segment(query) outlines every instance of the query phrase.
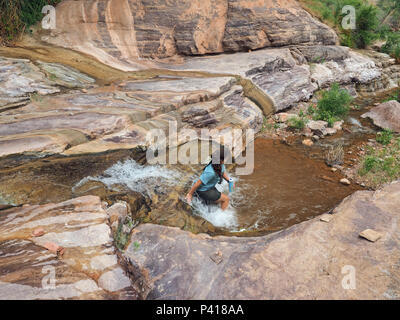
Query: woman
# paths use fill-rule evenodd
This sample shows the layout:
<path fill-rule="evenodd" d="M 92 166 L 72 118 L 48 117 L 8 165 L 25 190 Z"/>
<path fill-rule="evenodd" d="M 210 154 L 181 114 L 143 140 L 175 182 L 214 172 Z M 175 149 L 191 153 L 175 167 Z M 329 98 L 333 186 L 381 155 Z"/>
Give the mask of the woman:
<path fill-rule="evenodd" d="M 204 168 L 203 172 L 198 181 L 196 181 L 189 192 L 186 197 L 187 202 L 191 204 L 193 196 L 195 193 L 202 199 L 207 203 L 217 203 L 221 204 L 221 209 L 224 210 L 228 207 L 229 203 L 229 197 L 226 195 L 218 191 L 215 186 L 217 183 L 221 183 L 223 178 L 224 179 L 229 182 L 229 178 L 226 173 L 224 164 L 224 152 L 220 152 L 220 155 L 213 154 L 211 162 Z"/>

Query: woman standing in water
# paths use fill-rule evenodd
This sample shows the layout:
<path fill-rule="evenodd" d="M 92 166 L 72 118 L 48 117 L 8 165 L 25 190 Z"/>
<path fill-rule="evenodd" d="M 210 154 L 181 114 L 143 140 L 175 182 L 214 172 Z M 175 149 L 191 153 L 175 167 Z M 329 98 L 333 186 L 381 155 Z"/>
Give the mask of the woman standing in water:
<path fill-rule="evenodd" d="M 194 193 L 207 203 L 217 203 L 221 204 L 221 209 L 224 210 L 228 207 L 229 203 L 229 197 L 226 195 L 218 191 L 215 186 L 217 183 L 221 183 L 223 178 L 229 183 L 229 178 L 226 173 L 224 163 L 225 153 L 223 148 L 220 153 L 214 153 L 212 157 L 212 161 L 205 167 L 201 175 L 199 180 L 195 182 L 186 197 L 187 202 L 191 204 Z"/>

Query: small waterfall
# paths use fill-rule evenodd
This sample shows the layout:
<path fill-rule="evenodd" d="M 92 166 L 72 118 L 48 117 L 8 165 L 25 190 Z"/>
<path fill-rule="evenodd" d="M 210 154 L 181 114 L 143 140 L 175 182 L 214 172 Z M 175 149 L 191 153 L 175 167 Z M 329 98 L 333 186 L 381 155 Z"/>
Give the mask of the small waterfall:
<path fill-rule="evenodd" d="M 104 183 L 106 186 L 111 187 L 118 184 L 124 185 L 131 190 L 145 194 L 149 196 L 151 195 L 151 191 L 158 186 L 167 185 L 176 185 L 179 181 L 181 174 L 177 171 L 168 169 L 161 166 L 154 165 L 150 166 L 144 166 L 131 159 L 125 161 L 116 163 L 105 171 L 102 175 L 95 177 L 86 177 L 76 184 L 73 189 L 78 187 L 89 181 L 98 181 Z"/>
<path fill-rule="evenodd" d="M 349 117 L 349 119 L 348 119 L 351 124 L 361 128 L 363 127 L 359 120 L 358 120 L 353 117 Z"/>

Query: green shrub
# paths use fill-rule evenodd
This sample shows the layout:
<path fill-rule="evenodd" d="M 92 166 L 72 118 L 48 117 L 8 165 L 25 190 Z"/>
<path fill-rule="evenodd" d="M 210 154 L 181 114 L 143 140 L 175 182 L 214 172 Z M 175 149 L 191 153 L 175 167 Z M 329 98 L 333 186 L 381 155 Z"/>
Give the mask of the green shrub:
<path fill-rule="evenodd" d="M 391 141 L 393 138 L 393 131 L 385 129 L 385 130 L 382 131 L 377 133 L 376 137 L 376 141 L 384 145 L 388 145 Z"/>
<path fill-rule="evenodd" d="M 384 38 L 389 30 L 393 27 L 393 23 L 389 23 L 386 18 L 390 13 L 391 21 L 395 21 L 400 14 L 399 0 L 379 0 L 379 8 L 372 4 L 366 0 L 300 0 L 300 2 L 314 14 L 328 24 L 336 28 L 341 44 L 345 46 L 359 48 L 364 48 L 378 38 Z M 353 6 L 356 10 L 356 30 L 346 30 L 342 28 L 342 20 L 346 14 L 342 14 L 342 8 L 347 5 Z M 380 4 L 385 1 L 389 2 L 383 6 Z"/>
<path fill-rule="evenodd" d="M 392 101 L 394 100 L 400 102 L 400 89 L 397 90 L 388 97 L 381 102 L 384 102 Z"/>
<path fill-rule="evenodd" d="M 386 41 L 385 45 L 382 47 L 381 51 L 390 55 L 397 60 L 398 63 L 400 63 L 400 32 L 392 32 L 387 34 Z"/>
<path fill-rule="evenodd" d="M 327 121 L 329 126 L 332 127 L 334 122 L 344 118 L 348 113 L 350 108 L 350 104 L 353 99 L 349 93 L 345 90 L 340 88 L 339 84 L 334 83 L 329 90 L 323 91 L 322 97 L 318 102 L 314 117 L 315 120 L 322 120 Z"/>
<path fill-rule="evenodd" d="M 366 157 L 365 158 L 363 164 L 363 174 L 364 174 L 371 171 L 373 169 L 379 164 L 379 160 L 374 156 L 370 155 Z"/>
<path fill-rule="evenodd" d="M 352 37 L 355 44 L 357 48 L 365 48 L 378 38 L 376 31 L 378 29 L 379 23 L 377 16 L 377 10 L 375 6 L 369 5 L 361 5 L 356 12 L 356 30 L 352 30 Z"/>
<path fill-rule="evenodd" d="M 287 125 L 291 128 L 298 130 L 303 130 L 306 124 L 306 120 L 302 117 L 292 116 L 294 117 L 289 118 L 287 122 Z"/>
<path fill-rule="evenodd" d="M 0 19 L 0 43 L 7 44 L 17 39 L 22 32 L 29 30 L 29 26 L 32 26 L 43 18 L 43 14 L 40 12 L 45 5 L 56 5 L 62 0 L 0 0 L 0 10 L 1 14 Z"/>
<path fill-rule="evenodd" d="M 378 187 L 385 183 L 387 183 L 400 178 L 400 138 L 397 138 L 395 143 L 390 144 L 384 146 L 372 148 L 373 147 L 368 147 L 367 153 L 362 160 L 362 164 L 358 172 L 358 173 L 369 186 Z"/>

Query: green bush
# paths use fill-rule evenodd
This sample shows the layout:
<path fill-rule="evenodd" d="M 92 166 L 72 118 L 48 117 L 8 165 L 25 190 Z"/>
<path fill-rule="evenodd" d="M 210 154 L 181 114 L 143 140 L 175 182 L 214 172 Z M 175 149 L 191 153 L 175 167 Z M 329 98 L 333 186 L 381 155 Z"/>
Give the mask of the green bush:
<path fill-rule="evenodd" d="M 306 120 L 302 117 L 292 116 L 294 117 L 289 118 L 287 122 L 287 125 L 291 128 L 298 130 L 303 130 L 306 124 Z"/>
<path fill-rule="evenodd" d="M 400 178 L 400 137 L 397 137 L 394 143 L 379 147 L 369 147 L 365 156 L 362 161 L 362 164 L 358 172 L 358 173 L 364 180 L 367 184 L 373 187 L 378 187 L 383 184 Z"/>
<path fill-rule="evenodd" d="M 363 164 L 363 170 L 364 174 L 371 171 L 373 169 L 379 164 L 379 160 L 374 156 L 368 155 L 370 156 L 365 157 Z"/>
<path fill-rule="evenodd" d="M 29 26 L 32 26 L 43 18 L 43 14 L 40 12 L 45 5 L 56 5 L 62 0 L 0 0 L 0 10 L 1 14 L 0 19 L 0 43 L 7 44 L 17 39 L 22 32 L 29 30 Z"/>
<path fill-rule="evenodd" d="M 385 130 L 382 131 L 377 133 L 376 137 L 376 141 L 384 145 L 388 145 L 391 141 L 393 138 L 393 131 L 385 129 Z"/>
<path fill-rule="evenodd" d="M 373 42 L 376 38 L 385 38 L 388 31 L 392 28 L 392 24 L 388 25 L 388 19 L 385 18 L 390 14 L 391 20 L 396 20 L 397 14 L 400 14 L 399 0 L 380 0 L 378 3 L 381 7 L 377 7 L 366 0 L 299 0 L 315 15 L 316 15 L 325 22 L 336 28 L 341 44 L 345 46 L 359 48 L 364 48 Z M 345 15 L 342 12 L 343 7 L 347 5 L 353 6 L 356 10 L 356 30 L 346 30 L 342 28 L 342 21 Z M 380 5 L 383 1 L 389 2 L 384 6 Z"/>
<path fill-rule="evenodd" d="M 353 99 L 349 93 L 345 90 L 340 88 L 339 84 L 334 83 L 329 90 L 325 90 L 322 94 L 322 98 L 318 102 L 317 107 L 315 111 L 314 118 L 316 120 L 322 120 L 327 121 L 329 126 L 332 127 L 334 122 L 344 118 L 348 113 L 350 108 L 350 104 Z"/>
<path fill-rule="evenodd" d="M 387 34 L 386 38 L 386 42 L 384 46 L 382 47 L 381 51 L 390 55 L 397 60 L 398 63 L 400 63 L 400 32 L 392 32 Z"/>

